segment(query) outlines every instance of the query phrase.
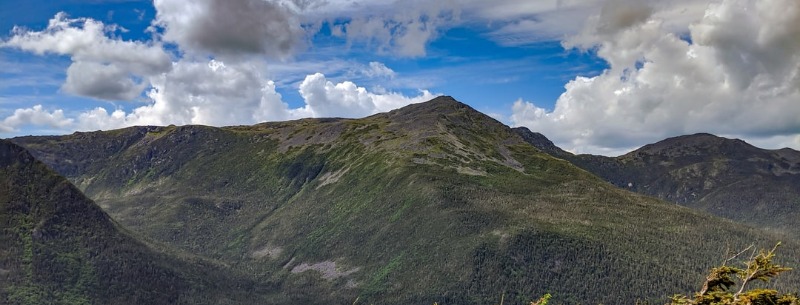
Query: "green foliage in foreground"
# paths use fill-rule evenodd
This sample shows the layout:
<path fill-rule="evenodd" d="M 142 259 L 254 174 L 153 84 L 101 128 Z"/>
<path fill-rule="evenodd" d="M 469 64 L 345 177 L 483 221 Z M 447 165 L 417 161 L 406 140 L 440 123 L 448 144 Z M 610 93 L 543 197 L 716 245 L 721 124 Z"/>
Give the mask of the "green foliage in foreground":
<path fill-rule="evenodd" d="M 780 245 L 780 242 L 770 251 L 761 250 L 756 255 L 754 250 L 749 260 L 743 263 L 743 268 L 727 265 L 734 259 L 751 249 L 752 246 L 726 260 L 721 266 L 713 268 L 707 277 L 700 291 L 694 293 L 694 297 L 679 294 L 671 297 L 671 302 L 666 305 L 799 305 L 800 301 L 796 295 L 787 293 L 781 294 L 775 289 L 751 288 L 755 281 L 768 282 L 780 274 L 793 269 L 773 263 L 775 252 Z M 548 293 L 535 301 L 531 301 L 529 305 L 547 305 L 553 295 Z M 500 305 L 504 305 L 505 295 L 500 299 Z"/>
<path fill-rule="evenodd" d="M 780 274 L 791 269 L 774 263 L 773 259 L 779 242 L 771 251 L 762 250 L 756 255 L 752 256 L 741 268 L 727 265 L 729 262 L 748 250 L 748 249 L 727 260 L 719 267 L 713 268 L 704 283 L 702 289 L 691 297 L 684 295 L 677 295 L 672 297 L 672 302 L 668 305 L 798 305 L 798 296 L 791 294 L 780 294 L 776 289 L 750 288 L 758 280 L 765 282 L 769 281 Z"/>

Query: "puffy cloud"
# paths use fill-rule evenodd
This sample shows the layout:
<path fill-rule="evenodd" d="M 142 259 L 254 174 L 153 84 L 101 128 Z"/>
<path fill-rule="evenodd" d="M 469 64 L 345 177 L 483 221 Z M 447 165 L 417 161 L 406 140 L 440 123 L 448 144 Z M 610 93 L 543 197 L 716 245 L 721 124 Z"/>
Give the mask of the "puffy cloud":
<path fill-rule="evenodd" d="M 104 130 L 136 125 L 198 124 L 219 126 L 251 124 L 265 121 L 284 120 L 308 117 L 361 117 L 432 99 L 437 95 L 422 90 L 418 96 L 409 97 L 399 93 L 375 93 L 348 81 L 335 84 L 319 73 L 307 76 L 298 89 L 306 104 L 302 107 L 290 108 L 283 102 L 280 94 L 276 92 L 274 82 L 263 78 L 258 72 L 258 67 L 239 63 L 228 65 L 215 59 L 203 64 L 192 62 L 178 62 L 171 71 L 152 81 L 153 87 L 147 94 L 149 102 L 128 112 L 118 108 L 112 112 L 100 107 L 81 113 L 74 118 L 67 118 L 61 110 L 46 112 L 40 105 L 29 109 L 19 109 L 11 116 L 0 122 L 0 132 L 12 133 L 22 126 L 47 126 L 67 130 Z"/>
<path fill-rule="evenodd" d="M 392 93 L 378 94 L 371 92 L 348 81 L 335 84 L 327 79 L 324 75 L 318 73 L 307 76 L 300 86 L 300 93 L 306 102 L 306 106 L 302 110 L 315 117 L 361 117 L 402 107 L 409 104 L 427 101 L 437 96 L 425 90 L 421 91 L 417 97 L 407 97 L 399 93 Z"/>
<path fill-rule="evenodd" d="M 152 88 L 147 92 L 148 104 L 134 109 L 129 114 L 119 109 L 109 114 L 105 109 L 100 108 L 81 114 L 78 121 L 81 129 L 107 129 L 135 125 L 200 124 L 217 126 L 243 124 L 250 124 L 267 120 L 280 120 L 291 118 L 286 104 L 282 102 L 281 97 L 275 90 L 274 83 L 265 79 L 260 75 L 258 67 L 248 63 L 242 63 L 227 65 L 220 61 L 212 60 L 205 63 L 186 61 L 175 63 L 172 71 L 151 79 Z"/>
<path fill-rule="evenodd" d="M 67 70 L 67 77 L 62 89 L 67 92 L 72 94 L 97 98 L 107 100 L 132 100 L 139 96 L 147 85 L 139 81 L 138 83 L 130 77 L 129 72 L 124 70 L 118 65 L 79 61 L 71 64 Z"/>
<path fill-rule="evenodd" d="M 34 125 L 60 129 L 68 127 L 73 123 L 73 119 L 66 118 L 62 110 L 56 110 L 49 112 L 42 107 L 42 105 L 36 105 L 30 108 L 18 109 L 10 116 L 0 121 L 0 132 L 12 132 L 25 125 Z"/>
<path fill-rule="evenodd" d="M 132 116 L 129 120 L 126 116 L 126 113 L 122 110 L 118 109 L 109 114 L 107 110 L 98 106 L 97 108 L 79 114 L 77 121 L 76 129 L 88 131 L 95 130 L 105 130 L 121 128 L 134 125 L 136 120 Z"/>
<path fill-rule="evenodd" d="M 147 95 L 159 106 L 165 106 L 160 115 L 162 122 L 174 122 L 215 125 L 226 125 L 256 122 L 266 120 L 276 120 L 285 119 L 286 106 L 275 89 L 273 82 L 265 79 L 261 76 L 259 67 L 250 63 L 244 63 L 228 65 L 216 60 L 205 63 L 178 63 L 174 71 L 153 82 L 153 88 Z"/>
<path fill-rule="evenodd" d="M 609 63 L 610 68 L 594 78 L 579 77 L 569 82 L 552 111 L 545 110 L 529 102 L 519 101 L 513 107 L 512 123 L 545 133 L 566 148 L 579 152 L 607 153 L 680 134 L 699 132 L 709 132 L 752 139 L 767 136 L 797 134 L 800 129 L 800 47 L 800 3 L 792 0 L 725 0 L 708 6 L 703 16 L 682 31 L 661 18 L 675 12 L 674 8 L 632 5 L 623 1 L 609 1 L 598 16 L 592 18 L 582 33 L 563 42 L 566 47 L 595 48 L 598 55 Z"/>
<path fill-rule="evenodd" d="M 171 58 L 160 46 L 146 43 L 110 38 L 106 35 L 117 30 L 116 26 L 106 26 L 101 22 L 88 18 L 69 19 L 65 13 L 58 13 L 49 22 L 47 28 L 41 31 L 33 31 L 15 27 L 12 38 L 0 43 L 0 47 L 11 47 L 41 55 L 47 54 L 70 55 L 73 62 L 67 72 L 67 80 L 63 87 L 66 92 L 94 98 L 110 100 L 129 100 L 139 95 L 145 87 L 138 78 L 166 72 L 171 68 Z"/>
<path fill-rule="evenodd" d="M 17 28 L 10 39 L 1 43 L 3 47 L 13 47 L 41 55 L 50 54 L 69 55 L 73 61 L 67 70 L 67 78 L 61 89 L 67 93 L 107 100 L 133 100 L 145 93 L 142 99 L 146 104 L 126 112 L 120 108 L 110 113 L 105 108 L 97 108 L 84 112 L 74 119 L 68 119 L 75 124 L 69 126 L 62 124 L 57 126 L 84 130 L 105 129 L 134 125 L 155 124 L 193 124 L 226 125 L 293 118 L 275 88 L 275 84 L 260 74 L 265 69 L 263 61 L 255 58 L 234 61 L 228 65 L 219 60 L 201 61 L 194 56 L 182 56 L 175 63 L 159 44 L 127 41 L 112 37 L 116 27 L 91 19 L 70 19 L 63 13 L 58 13 L 50 22 L 46 29 L 38 32 Z M 284 52 L 289 50 L 280 36 L 250 38 L 235 35 L 260 35 L 273 30 L 281 32 L 281 24 L 291 21 L 267 13 L 272 10 L 289 18 L 291 14 L 282 4 L 262 1 L 236 2 L 204 1 L 192 3 L 161 1 L 157 3 L 161 18 L 155 23 L 166 27 L 166 36 L 186 43 L 190 47 L 207 48 L 214 52 L 217 44 L 226 45 L 226 49 L 217 50 L 224 53 L 249 52 Z M 45 126 L 41 120 L 21 121 L 12 116 L 3 125 L 3 132 L 13 132 L 16 126 L 28 125 Z M 190 11 L 186 25 L 171 19 L 173 11 L 180 4 L 189 5 Z M 218 22 L 218 26 L 224 27 L 231 23 L 256 29 L 233 28 L 225 29 L 212 27 L 211 21 Z M 212 36 L 206 37 L 191 36 L 199 33 L 181 26 L 191 27 L 196 22 L 199 29 Z M 253 41 L 261 45 L 238 44 L 246 40 Z M 226 7 L 221 12 L 214 7 Z M 54 113 L 63 117 L 61 110 Z M 252 24 L 258 21 L 264 25 Z"/>
<path fill-rule="evenodd" d="M 263 0 L 200 0 L 194 1 L 172 0 L 154 0 L 157 15 L 154 24 L 165 29 L 163 37 L 166 41 L 175 42 L 185 51 L 195 51 L 224 56 L 252 55 L 256 54 L 283 58 L 295 51 L 302 40 L 303 31 L 295 10 L 304 8 L 310 4 L 305 1 L 282 2 Z"/>
<path fill-rule="evenodd" d="M 428 43 L 435 39 L 440 31 L 459 22 L 460 18 L 460 5 L 455 1 L 415 1 L 398 1 L 390 3 L 365 4 L 361 9 L 360 15 L 349 16 L 347 22 L 334 26 L 334 34 L 346 37 L 350 43 L 362 43 L 375 48 L 381 52 L 386 52 L 405 57 L 417 57 L 426 55 Z M 324 6 L 319 9 L 329 8 Z"/>
<path fill-rule="evenodd" d="M 101 106 L 66 119 L 62 110 L 47 112 L 39 106 L 28 109 L 20 109 L 0 123 L 0 132 L 13 133 L 25 126 L 46 126 L 54 128 L 88 130 L 109 129 L 135 125 L 200 124 L 219 126 L 330 115 L 356 117 L 390 109 L 434 97 L 426 90 L 417 97 L 407 97 L 397 93 L 373 93 L 350 82 L 332 84 L 322 74 L 310 75 L 300 87 L 301 95 L 307 100 L 304 107 L 290 109 L 276 90 L 276 83 L 261 74 L 267 70 L 265 60 L 255 56 L 238 56 L 248 54 L 263 54 L 281 57 L 292 51 L 299 26 L 294 16 L 299 11 L 314 6 L 314 1 L 267 1 L 255 0 L 228 2 L 212 0 L 189 3 L 161 0 L 155 3 L 159 15 L 153 25 L 165 28 L 164 39 L 176 42 L 182 50 L 191 52 L 173 60 L 159 43 L 147 43 L 122 40 L 113 36 L 116 28 L 92 19 L 69 19 L 63 12 L 56 15 L 44 31 L 16 29 L 12 37 L 3 43 L 2 47 L 13 47 L 41 55 L 50 54 L 68 55 L 72 58 L 62 90 L 67 93 L 107 100 L 137 100 L 144 105 L 107 110 Z M 395 72 L 378 61 L 366 65 L 356 64 L 352 75 L 391 79 Z M 203 60 L 205 52 L 218 53 L 224 56 Z"/>
<path fill-rule="evenodd" d="M 397 74 L 392 69 L 388 67 L 384 64 L 379 62 L 370 62 L 367 68 L 363 70 L 363 74 L 369 77 L 385 77 L 392 78 Z"/>
<path fill-rule="evenodd" d="M 721 64 L 732 85 L 741 89 L 751 86 L 760 77 L 770 78 L 764 81 L 779 84 L 798 79 L 798 62 L 800 62 L 800 2 L 787 0 L 774 0 L 759 2 L 730 1 L 711 6 L 702 22 L 692 25 L 692 38 L 699 45 L 711 48 Z"/>
<path fill-rule="evenodd" d="M 42 31 L 33 31 L 15 27 L 13 31 L 13 36 L 1 45 L 7 47 L 14 47 L 40 55 L 49 53 L 72 56 L 75 61 L 112 62 L 138 74 L 144 74 L 149 75 L 168 71 L 171 61 L 170 56 L 159 46 L 140 42 L 109 38 L 106 34 L 115 32 L 119 27 L 105 25 L 101 22 L 90 18 L 69 18 L 65 13 L 59 12 L 49 22 L 47 28 Z"/>

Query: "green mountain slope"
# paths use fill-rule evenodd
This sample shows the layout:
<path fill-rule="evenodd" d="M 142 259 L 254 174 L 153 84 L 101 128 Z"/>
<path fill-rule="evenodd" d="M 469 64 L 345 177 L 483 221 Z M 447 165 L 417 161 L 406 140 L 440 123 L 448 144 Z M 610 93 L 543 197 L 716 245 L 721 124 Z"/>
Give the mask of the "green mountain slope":
<path fill-rule="evenodd" d="M 632 304 L 636 298 L 662 300 L 673 293 L 692 290 L 701 281 L 707 268 L 719 263 L 726 248 L 737 249 L 753 243 L 773 244 L 775 237 L 749 227 L 619 189 L 565 161 L 540 152 L 506 126 L 446 96 L 432 101 L 361 119 L 314 119 L 224 128 L 198 126 L 142 127 L 58 137 L 14 138 L 74 182 L 124 226 L 180 248 L 222 260 L 272 286 L 280 288 L 285 297 L 312 296 L 311 303 L 412 304 L 496 304 L 504 293 L 506 304 L 523 304 L 549 291 L 557 304 Z M 790 274 L 782 284 L 798 288 L 799 276 Z M 786 240 L 787 253 L 800 253 L 796 240 Z M 784 263 L 795 266 L 800 258 L 788 256 Z"/>
<path fill-rule="evenodd" d="M 253 283 L 231 277 L 219 266 L 196 259 L 181 259 L 152 250 L 146 245 L 119 231 L 107 214 L 85 197 L 65 179 L 51 171 L 20 147 L 4 140 L 0 140 L 0 246 L 0 304 L 250 304 L 254 301 L 262 301 L 266 298 L 257 294 Z"/>
<path fill-rule="evenodd" d="M 542 135 L 522 127 L 514 130 L 533 145 L 553 156 L 567 160 L 617 186 L 708 212 L 712 214 L 795 236 L 800 236 L 800 152 L 791 149 L 771 150 L 760 149 L 737 139 L 733 140 L 706 134 L 699 134 L 670 138 L 641 148 L 616 158 L 588 155 L 574 155 L 558 148 Z"/>

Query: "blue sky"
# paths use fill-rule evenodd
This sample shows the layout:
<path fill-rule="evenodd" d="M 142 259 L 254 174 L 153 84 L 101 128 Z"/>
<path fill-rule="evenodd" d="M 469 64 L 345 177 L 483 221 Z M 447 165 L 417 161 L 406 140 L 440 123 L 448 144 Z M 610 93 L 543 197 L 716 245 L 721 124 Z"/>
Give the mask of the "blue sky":
<path fill-rule="evenodd" d="M 650 1 L 608 0 L 497 1 L 453 0 L 436 2 L 377 0 L 209 0 L 187 1 L 87 0 L 48 1 L 0 1 L 0 137 L 34 134 L 62 134 L 80 130 L 113 129 L 132 125 L 192 124 L 229 125 L 322 116 L 359 117 L 426 100 L 438 94 L 450 95 L 512 126 L 525 126 L 541 132 L 572 152 L 614 155 L 666 137 L 702 131 L 742 138 L 765 148 L 800 147 L 800 44 L 780 42 L 799 38 L 800 4 L 790 0 Z"/>
<path fill-rule="evenodd" d="M 485 36 L 489 30 L 485 27 L 462 27 L 444 30 L 438 34 L 439 38 L 429 43 L 425 57 L 404 57 L 359 46 L 348 46 L 346 39 L 331 36 L 329 26 L 325 25 L 311 40 L 311 46 L 276 64 L 285 65 L 308 62 L 350 61 L 367 65 L 371 62 L 381 62 L 397 73 L 396 79 L 388 82 L 384 79 L 360 78 L 358 84 L 366 87 L 379 86 L 411 94 L 420 89 L 455 96 L 461 101 L 488 113 L 509 115 L 514 101 L 520 98 L 538 101 L 550 107 L 564 90 L 563 85 L 577 75 L 595 76 L 606 67 L 605 63 L 588 52 L 579 50 L 565 50 L 558 40 L 543 41 L 521 46 L 503 46 Z M 102 1 L 98 0 L 44 1 L 38 0 L 19 3 L 4 2 L 0 32 L 9 34 L 15 26 L 38 30 L 46 28 L 49 20 L 59 12 L 65 12 L 71 17 L 93 18 L 108 24 L 116 24 L 129 31 L 114 33 L 123 39 L 147 41 L 151 35 L 146 32 L 156 13 L 151 1 Z M 106 106 L 106 102 L 85 98 L 77 99 L 69 94 L 59 93 L 60 82 L 45 86 L 27 87 L 0 91 L 0 95 L 8 97 L 33 90 L 53 95 L 87 107 Z M 300 106 L 303 102 L 296 88 L 306 74 L 321 72 L 311 69 L 303 71 L 294 71 L 294 75 L 282 75 L 287 79 L 275 80 L 282 85 L 277 89 L 291 106 Z M 51 65 L 66 70 L 70 60 L 59 60 L 6 49 L 2 56 L 8 62 L 22 62 L 37 65 L 49 60 Z M 349 80 L 343 71 L 334 71 L 328 78 L 334 81 Z M 63 79 L 63 72 L 51 76 Z"/>

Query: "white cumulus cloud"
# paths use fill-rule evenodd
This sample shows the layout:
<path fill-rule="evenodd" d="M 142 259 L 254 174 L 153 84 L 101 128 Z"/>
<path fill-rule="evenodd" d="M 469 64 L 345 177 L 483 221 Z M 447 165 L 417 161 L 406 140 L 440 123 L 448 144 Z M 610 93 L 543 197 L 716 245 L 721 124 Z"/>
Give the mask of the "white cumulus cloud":
<path fill-rule="evenodd" d="M 171 67 L 171 58 L 160 45 L 110 38 L 108 35 L 116 30 L 116 26 L 107 26 L 97 20 L 85 18 L 70 19 L 65 13 L 58 13 L 49 22 L 47 28 L 41 31 L 33 31 L 21 28 L 15 28 L 12 37 L 0 43 L 0 47 L 11 47 L 41 55 L 49 54 L 68 55 L 73 61 L 67 72 L 68 78 L 62 89 L 71 94 L 107 100 L 129 100 L 139 95 L 146 86 L 140 79 L 143 77 L 167 72 Z"/>
<path fill-rule="evenodd" d="M 141 104 L 111 109 L 97 107 L 66 117 L 62 109 L 47 111 L 41 106 L 16 110 L 14 114 L 0 121 L 0 132 L 15 133 L 26 127 L 45 126 L 66 131 L 109 129 L 135 125 L 199 124 L 216 126 L 250 124 L 261 122 L 323 116 L 358 117 L 430 99 L 435 96 L 426 90 L 413 97 L 383 90 L 372 92 L 349 81 L 334 84 L 321 73 L 308 75 L 298 88 L 305 104 L 292 110 L 276 90 L 276 83 L 265 75 L 267 63 L 262 55 L 284 57 L 294 52 L 300 27 L 295 17 L 298 12 L 313 6 L 313 1 L 203 0 L 190 3 L 170 0 L 159 0 L 154 2 L 159 15 L 153 24 L 164 29 L 163 37 L 157 34 L 151 42 L 127 41 L 113 35 L 118 27 L 87 18 L 70 19 L 63 13 L 57 14 L 43 31 L 17 29 L 0 47 L 11 47 L 41 55 L 54 54 L 71 56 L 72 62 L 67 71 L 62 91 L 76 95 L 114 101 L 134 101 Z M 375 78 L 394 78 L 395 72 L 379 61 L 356 65 L 353 75 Z M 159 42 L 160 38 L 177 44 L 180 50 L 173 59 Z"/>
<path fill-rule="evenodd" d="M 607 153 L 629 148 L 675 135 L 702 132 L 756 139 L 766 136 L 795 135 L 800 131 L 800 16 L 800 3 L 793 0 L 724 0 L 711 3 L 700 18 L 682 30 L 664 20 L 664 16 L 675 13 L 675 8 L 632 3 L 628 1 L 609 1 L 599 14 L 590 20 L 584 31 L 564 42 L 565 47 L 594 48 L 599 56 L 611 66 L 600 75 L 592 78 L 579 77 L 569 82 L 552 110 L 545 110 L 530 102 L 518 101 L 513 108 L 512 123 L 540 131 L 568 149 L 578 152 Z M 791 143 L 784 137 L 779 143 Z"/>
<path fill-rule="evenodd" d="M 334 84 L 323 75 L 318 73 L 306 77 L 300 86 L 300 92 L 305 101 L 306 105 L 302 110 L 315 117 L 360 117 L 387 111 L 411 104 L 430 100 L 438 96 L 424 90 L 416 97 L 408 97 L 399 93 L 389 93 L 377 94 L 348 81 Z"/>
<path fill-rule="evenodd" d="M 30 108 L 16 109 L 13 114 L 0 121 L 0 132 L 13 132 L 26 125 L 34 125 L 60 129 L 68 127 L 73 123 L 73 119 L 65 117 L 63 110 L 57 110 L 49 111 L 44 109 L 42 105 L 36 105 Z"/>
<path fill-rule="evenodd" d="M 127 113 L 121 110 L 117 110 L 109 114 L 105 109 L 100 108 L 81 114 L 78 121 L 81 129 L 87 130 L 115 128 L 125 126 L 137 125 L 198 124 L 220 126 L 227 125 L 250 124 L 267 120 L 280 120 L 290 118 L 286 104 L 282 102 L 281 97 L 275 90 L 274 83 L 262 77 L 257 66 L 247 63 L 240 63 L 228 65 L 220 61 L 211 60 L 204 63 L 187 61 L 175 63 L 171 72 L 151 79 L 152 87 L 147 93 L 148 100 L 147 105 L 141 106 Z"/>
<path fill-rule="evenodd" d="M 203 64 L 192 62 L 176 63 L 172 71 L 153 81 L 153 87 L 147 94 L 147 104 L 128 111 L 117 109 L 110 112 L 104 108 L 99 107 L 80 113 L 74 117 L 66 117 L 62 110 L 46 111 L 40 106 L 16 110 L 14 114 L 0 121 L 0 132 L 12 133 L 25 126 L 44 126 L 65 130 L 105 130 L 137 125 L 199 124 L 216 126 L 245 125 L 268 121 L 285 120 L 309 117 L 341 117 L 356 118 L 387 111 L 411 104 L 427 101 L 437 96 L 427 91 L 420 91 L 419 95 L 410 97 L 396 92 L 380 93 L 372 92 L 349 81 L 333 83 L 320 73 L 308 75 L 298 90 L 306 103 L 301 107 L 290 108 L 275 90 L 274 82 L 263 78 L 256 67 L 239 63 L 227 65 L 215 59 Z"/>
<path fill-rule="evenodd" d="M 129 72 L 117 65 L 113 64 L 105 64 L 94 62 L 90 62 L 79 61 L 71 64 L 67 70 L 67 77 L 65 82 L 62 86 L 63 90 L 72 94 L 96 98 L 106 100 L 121 100 L 125 101 L 132 100 L 139 96 L 146 87 L 146 83 L 132 79 Z"/>
<path fill-rule="evenodd" d="M 294 9 L 299 4 L 305 6 L 302 2 L 287 2 L 260 0 L 199 0 L 195 1 L 173 0 L 154 0 L 157 15 L 154 24 L 165 29 L 163 40 L 177 43 L 183 50 L 212 54 L 220 56 L 261 55 L 284 58 L 292 54 L 302 42 L 303 32 L 297 13 Z"/>

